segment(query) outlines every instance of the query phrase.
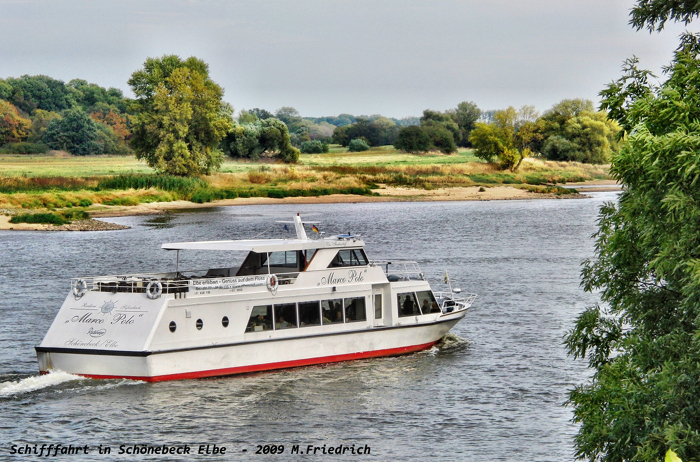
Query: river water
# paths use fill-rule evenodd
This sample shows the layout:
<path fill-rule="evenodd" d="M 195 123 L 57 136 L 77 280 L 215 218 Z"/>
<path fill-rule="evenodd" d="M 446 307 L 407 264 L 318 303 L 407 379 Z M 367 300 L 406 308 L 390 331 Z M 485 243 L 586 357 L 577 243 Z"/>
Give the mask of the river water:
<path fill-rule="evenodd" d="M 603 202 L 616 200 L 617 194 L 600 192 L 579 200 L 335 204 L 222 207 L 157 216 L 110 218 L 112 222 L 132 226 L 129 230 L 105 232 L 0 232 L 0 430 L 0 460 L 35 459 L 10 453 L 12 445 L 55 444 L 89 446 L 88 455 L 64 456 L 66 460 L 143 460 L 139 457 L 117 454 L 120 444 L 189 444 L 196 453 L 199 443 L 226 447 L 226 455 L 192 456 L 190 460 L 323 460 L 556 461 L 573 459 L 571 410 L 563 406 L 569 390 L 589 377 L 583 363 L 568 359 L 561 340 L 579 312 L 596 299 L 579 288 L 581 261 L 592 256 L 597 213 Z M 436 291 L 444 288 L 443 274 L 446 269 L 457 287 L 480 294 L 471 311 L 438 348 L 416 354 L 231 377 L 150 384 L 123 380 L 91 381 L 60 372 L 39 377 L 33 346 L 39 344 L 68 292 L 70 277 L 173 269 L 175 254 L 160 250 L 161 242 L 285 236 L 277 220 L 289 219 L 297 211 L 329 233 L 361 233 L 371 259 L 400 258 L 417 260 Z M 293 444 L 369 446 L 371 455 L 289 455 Z M 218 267 L 241 255 L 210 255 L 181 253 L 180 268 Z M 285 445 L 284 455 L 256 455 L 257 445 Z M 111 455 L 99 455 L 97 446 L 111 447 Z"/>

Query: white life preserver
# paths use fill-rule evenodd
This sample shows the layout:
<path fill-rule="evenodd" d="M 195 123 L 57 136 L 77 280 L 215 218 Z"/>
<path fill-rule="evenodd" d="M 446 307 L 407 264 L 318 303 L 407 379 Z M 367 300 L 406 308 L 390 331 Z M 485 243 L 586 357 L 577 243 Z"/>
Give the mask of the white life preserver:
<path fill-rule="evenodd" d="M 87 282 L 83 279 L 78 279 L 73 286 L 72 291 L 73 294 L 76 299 L 80 299 L 87 291 Z"/>
<path fill-rule="evenodd" d="M 269 276 L 267 283 L 267 287 L 270 292 L 274 295 L 276 294 L 277 289 L 279 285 L 279 281 L 277 276 L 273 274 Z"/>
<path fill-rule="evenodd" d="M 156 299 L 160 297 L 162 293 L 162 284 L 158 281 L 152 281 L 147 284 L 146 290 L 146 294 L 149 299 Z"/>

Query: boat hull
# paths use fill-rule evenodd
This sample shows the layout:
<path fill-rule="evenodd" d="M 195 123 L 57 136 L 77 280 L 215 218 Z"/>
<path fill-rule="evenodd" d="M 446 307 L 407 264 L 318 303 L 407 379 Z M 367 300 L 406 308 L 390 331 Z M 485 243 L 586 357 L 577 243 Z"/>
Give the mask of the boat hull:
<path fill-rule="evenodd" d="M 59 370 L 91 378 L 111 379 L 120 378 L 146 381 L 150 382 L 222 376 L 369 358 L 400 355 L 427 349 L 435 345 L 466 313 L 454 313 L 442 317 L 433 322 L 401 326 L 379 327 L 357 331 L 266 340 L 233 344 L 220 344 L 171 350 L 151 351 L 107 351 L 79 349 L 36 347 L 41 374 L 52 370 Z"/>

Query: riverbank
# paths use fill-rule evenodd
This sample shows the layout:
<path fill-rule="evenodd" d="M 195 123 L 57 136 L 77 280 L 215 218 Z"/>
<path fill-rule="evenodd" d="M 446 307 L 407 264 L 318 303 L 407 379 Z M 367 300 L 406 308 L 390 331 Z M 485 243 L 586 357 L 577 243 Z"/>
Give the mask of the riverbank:
<path fill-rule="evenodd" d="M 470 187 L 439 188 L 430 190 L 398 187 L 384 187 L 372 191 L 377 195 L 358 195 L 336 194 L 321 196 L 310 196 L 277 198 L 261 197 L 226 199 L 203 203 L 198 203 L 181 200 L 176 201 L 143 203 L 132 206 L 113 206 L 96 204 L 88 208 L 90 215 L 97 218 L 104 218 L 120 216 L 145 215 L 159 214 L 181 210 L 227 206 L 279 204 L 347 203 L 423 201 L 427 202 L 440 201 L 481 201 L 504 200 L 559 199 L 573 199 L 587 197 L 581 194 L 572 194 L 562 195 L 533 192 L 522 188 L 506 186 L 485 187 L 476 186 Z M 78 231 L 115 230 L 129 228 L 123 226 L 95 219 L 73 221 L 71 224 L 56 226 L 48 224 L 10 223 L 10 216 L 0 216 L 0 230 Z"/>

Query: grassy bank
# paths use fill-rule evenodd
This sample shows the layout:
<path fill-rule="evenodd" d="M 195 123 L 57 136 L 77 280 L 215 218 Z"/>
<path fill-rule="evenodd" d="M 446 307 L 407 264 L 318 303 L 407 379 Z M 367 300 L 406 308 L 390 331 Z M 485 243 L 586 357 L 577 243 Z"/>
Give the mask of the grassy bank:
<path fill-rule="evenodd" d="M 143 163 L 132 157 L 95 157 L 0 155 L 0 209 L 41 209 L 50 210 L 77 207 L 87 208 L 94 204 L 130 206 L 141 203 L 186 200 L 200 203 L 242 197 L 274 197 L 321 196 L 331 194 L 372 194 L 371 190 L 389 186 L 414 188 L 427 190 L 451 187 L 509 185 L 534 191 L 565 194 L 570 191 L 552 186 L 558 184 L 608 178 L 607 167 L 527 159 L 517 172 L 499 171 L 495 166 L 478 161 L 468 149 L 450 156 L 438 154 L 412 155 L 399 152 L 390 147 L 383 147 L 360 153 L 349 153 L 344 149 L 334 146 L 328 154 L 301 155 L 300 164 L 292 166 L 265 162 L 226 161 L 218 173 L 201 179 L 181 178 L 157 175 Z"/>

